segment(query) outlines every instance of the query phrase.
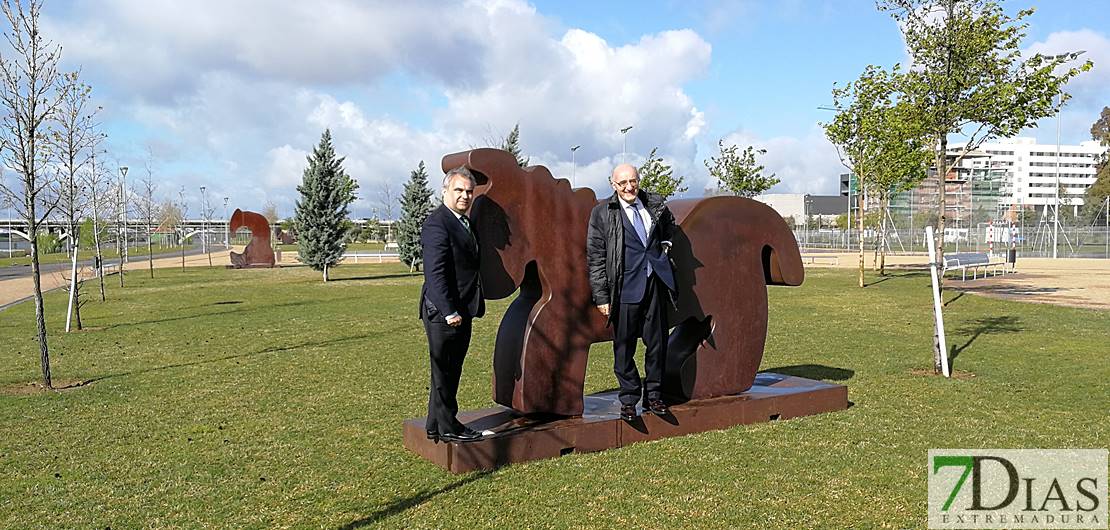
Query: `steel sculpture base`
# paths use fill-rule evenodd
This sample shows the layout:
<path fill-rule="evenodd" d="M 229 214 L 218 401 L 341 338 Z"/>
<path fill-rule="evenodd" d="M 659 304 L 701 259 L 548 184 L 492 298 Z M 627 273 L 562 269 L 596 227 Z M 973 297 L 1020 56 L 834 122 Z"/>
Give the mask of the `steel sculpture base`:
<path fill-rule="evenodd" d="M 672 406 L 669 416 L 642 415 L 631 423 L 619 419 L 619 404 L 616 390 L 585 396 L 585 411 L 581 417 L 545 419 L 521 415 L 510 409 L 502 407 L 460 412 L 458 419 L 477 431 L 490 430 L 496 433 L 479 441 L 464 443 L 436 443 L 426 438 L 424 418 L 407 419 L 403 425 L 404 447 L 453 473 L 488 470 L 509 464 L 556 457 L 578 452 L 593 452 L 620 447 L 633 443 L 728 428 L 732 426 L 798 417 L 848 409 L 847 386 L 772 373 L 759 373 L 752 388 L 740 394 L 686 402 Z"/>

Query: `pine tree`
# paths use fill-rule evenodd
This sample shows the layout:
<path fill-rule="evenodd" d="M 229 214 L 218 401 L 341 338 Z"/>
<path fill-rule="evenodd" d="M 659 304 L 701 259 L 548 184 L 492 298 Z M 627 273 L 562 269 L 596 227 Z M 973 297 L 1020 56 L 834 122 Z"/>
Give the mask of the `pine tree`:
<path fill-rule="evenodd" d="M 323 272 L 324 282 L 328 281 L 329 269 L 338 264 L 346 249 L 346 222 L 350 205 L 354 200 L 358 184 L 346 174 L 342 166 L 344 159 L 337 157 L 332 142 L 330 130 L 325 130 L 318 145 L 307 159 L 308 165 L 304 171 L 302 184 L 296 188 L 302 197 L 296 202 L 295 222 L 299 240 L 299 259 L 313 269 Z"/>
<path fill-rule="evenodd" d="M 640 188 L 661 195 L 665 200 L 677 193 L 682 193 L 688 190 L 688 186 L 681 186 L 686 177 L 681 176 L 674 178 L 672 167 L 664 162 L 662 157 L 657 155 L 657 148 L 653 148 L 644 164 L 639 168 L 640 182 Z"/>
<path fill-rule="evenodd" d="M 519 123 L 517 123 L 505 139 L 500 147 L 500 149 L 508 152 L 514 156 L 519 166 L 523 168 L 529 165 L 530 159 L 522 156 L 522 152 L 519 143 Z"/>
<path fill-rule="evenodd" d="M 411 172 L 409 180 L 404 186 L 401 202 L 401 218 L 398 223 L 397 234 L 400 261 L 413 269 L 419 269 L 422 263 L 422 250 L 420 240 L 422 226 L 432 209 L 432 193 L 428 186 L 428 177 L 424 162 L 420 161 L 417 169 Z"/>

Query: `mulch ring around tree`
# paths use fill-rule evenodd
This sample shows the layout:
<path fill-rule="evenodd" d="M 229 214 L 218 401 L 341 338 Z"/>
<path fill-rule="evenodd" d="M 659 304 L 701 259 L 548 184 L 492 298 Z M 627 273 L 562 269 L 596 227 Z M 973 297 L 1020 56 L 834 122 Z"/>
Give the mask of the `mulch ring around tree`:
<path fill-rule="evenodd" d="M 93 380 L 53 380 L 53 389 L 46 388 L 40 381 L 31 382 L 15 383 L 0 387 L 0 395 L 17 396 L 37 395 L 49 392 L 59 392 L 75 390 L 89 386 L 93 383 Z"/>

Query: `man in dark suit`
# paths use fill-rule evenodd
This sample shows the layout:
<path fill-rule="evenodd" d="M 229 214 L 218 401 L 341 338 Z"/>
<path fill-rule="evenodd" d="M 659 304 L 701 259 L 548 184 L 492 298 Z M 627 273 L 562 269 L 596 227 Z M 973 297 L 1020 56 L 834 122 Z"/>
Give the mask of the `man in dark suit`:
<path fill-rule="evenodd" d="M 462 424 L 456 417 L 459 408 L 456 397 L 464 359 L 470 343 L 473 319 L 481 317 L 485 310 L 480 281 L 478 244 L 466 215 L 473 198 L 475 179 L 468 169 L 461 167 L 448 171 L 443 180 L 443 204 L 432 212 L 422 226 L 421 239 L 425 280 L 420 299 L 420 314 L 428 339 L 431 364 L 431 378 L 426 428 L 429 439 L 456 442 L 465 442 L 479 439 L 481 435 Z"/>
<path fill-rule="evenodd" d="M 611 180 L 614 193 L 609 199 L 595 206 L 591 213 L 587 241 L 587 258 L 592 296 L 598 309 L 614 327 L 614 371 L 618 381 L 622 420 L 630 421 L 637 416 L 636 405 L 643 393 L 645 411 L 664 416 L 670 412 L 662 399 L 661 389 L 667 345 L 667 303 L 674 303 L 675 286 L 673 270 L 668 255 L 675 224 L 674 218 L 660 195 L 639 190 L 639 173 L 633 165 L 622 164 L 614 170 Z M 646 346 L 645 363 L 645 377 L 642 386 L 634 358 L 637 338 L 642 338 Z"/>

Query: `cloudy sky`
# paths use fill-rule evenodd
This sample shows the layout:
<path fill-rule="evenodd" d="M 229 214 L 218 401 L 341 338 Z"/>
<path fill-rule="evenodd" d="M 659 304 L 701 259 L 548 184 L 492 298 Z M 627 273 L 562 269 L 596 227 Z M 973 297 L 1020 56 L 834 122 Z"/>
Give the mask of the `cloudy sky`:
<path fill-rule="evenodd" d="M 357 218 L 381 211 L 385 189 L 397 196 L 410 171 L 423 159 L 437 173 L 442 155 L 499 141 L 518 122 L 525 153 L 560 177 L 571 178 L 571 145 L 582 145 L 575 155 L 576 183 L 605 193 L 605 177 L 622 155 L 621 127 L 633 126 L 627 137 L 628 159 L 639 162 L 654 146 L 685 177 L 693 196 L 700 196 L 708 178 L 702 161 L 716 154 L 718 140 L 768 149 L 764 163 L 783 180 L 774 192 L 835 193 L 841 166 L 817 123 L 828 118 L 831 84 L 853 80 L 868 63 L 889 66 L 906 59 L 897 25 L 869 0 L 807 1 L 714 1 L 598 2 L 479 0 L 462 2 L 342 0 L 291 1 L 269 0 L 47 0 L 45 26 L 48 37 L 61 44 L 66 68 L 80 68 L 101 106 L 112 162 L 141 170 L 148 157 L 162 196 L 175 198 L 181 187 L 192 202 L 205 185 L 218 203 L 229 196 L 231 208 L 258 209 L 273 200 L 283 216 L 290 215 L 306 157 L 324 129 L 330 127 L 348 172 L 360 182 Z M 1068 88 L 1074 95 L 1062 117 L 1064 143 L 1082 141 L 1102 106 L 1110 104 L 1110 17 L 1105 0 L 1041 2 L 1031 20 L 1025 48 L 1047 54 L 1082 49 L 1097 65 Z M 1055 142 L 1055 120 L 1024 134 Z M 1029 4 L 1016 0 L 1003 4 L 1012 12 Z"/>

